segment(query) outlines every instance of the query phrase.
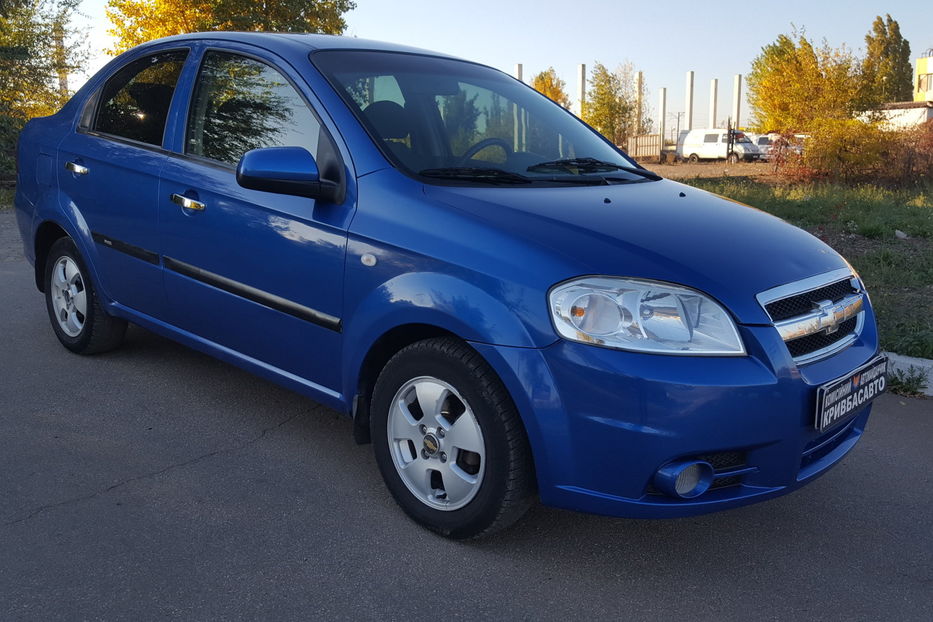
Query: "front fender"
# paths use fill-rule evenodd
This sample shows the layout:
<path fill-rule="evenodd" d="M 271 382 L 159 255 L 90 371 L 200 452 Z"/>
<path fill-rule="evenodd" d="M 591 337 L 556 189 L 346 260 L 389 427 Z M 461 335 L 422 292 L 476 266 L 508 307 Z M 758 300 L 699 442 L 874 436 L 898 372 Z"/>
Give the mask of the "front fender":
<path fill-rule="evenodd" d="M 504 302 L 510 298 L 500 293 L 502 300 L 474 284 L 451 275 L 434 272 L 408 272 L 396 276 L 369 291 L 347 314 L 348 321 L 344 323 L 344 395 L 355 395 L 361 367 L 367 354 L 380 337 L 399 326 L 414 324 L 433 326 L 454 334 L 466 341 L 522 347 L 540 347 L 513 309 Z"/>

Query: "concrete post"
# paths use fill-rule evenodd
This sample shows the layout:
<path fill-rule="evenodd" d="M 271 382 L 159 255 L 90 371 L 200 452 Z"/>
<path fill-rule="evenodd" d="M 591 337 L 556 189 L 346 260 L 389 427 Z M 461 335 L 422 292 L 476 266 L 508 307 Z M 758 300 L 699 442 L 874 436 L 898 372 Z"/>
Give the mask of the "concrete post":
<path fill-rule="evenodd" d="M 742 75 L 737 73 L 734 77 L 733 99 L 732 106 L 732 113 L 733 125 L 736 129 L 740 125 L 739 121 L 740 117 L 740 108 L 742 84 Z"/>
<path fill-rule="evenodd" d="M 643 90 L 643 72 L 639 70 L 636 74 L 635 87 L 636 91 L 635 114 L 635 125 L 632 132 L 636 135 L 642 134 L 642 128 Z"/>
<path fill-rule="evenodd" d="M 716 128 L 718 97 L 718 79 L 711 79 L 710 87 L 709 108 L 709 123 L 708 127 L 712 128 Z"/>
<path fill-rule="evenodd" d="M 663 153 L 665 135 L 666 107 L 666 88 L 660 88 L 659 93 L 658 124 L 660 139 L 660 149 Z"/>
<path fill-rule="evenodd" d="M 513 153 L 522 150 L 522 138 L 521 129 L 522 125 L 521 112 L 518 107 L 514 102 L 512 105 L 513 115 Z M 519 62 L 515 67 L 514 77 L 520 81 L 523 81 L 523 65 Z"/>
<path fill-rule="evenodd" d="M 578 97 L 578 115 L 581 119 L 583 115 L 583 110 L 586 98 L 586 64 L 579 64 L 578 81 L 579 86 Z"/>
<path fill-rule="evenodd" d="M 686 73 L 685 96 L 685 124 L 683 129 L 687 131 L 692 129 L 693 118 L 694 84 L 694 71 L 689 71 Z"/>

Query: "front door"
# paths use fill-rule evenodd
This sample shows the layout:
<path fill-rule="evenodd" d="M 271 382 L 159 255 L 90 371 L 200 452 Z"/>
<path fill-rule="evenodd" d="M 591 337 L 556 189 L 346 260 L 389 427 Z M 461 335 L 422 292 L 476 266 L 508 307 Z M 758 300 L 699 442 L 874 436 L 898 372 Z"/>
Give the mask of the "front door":
<path fill-rule="evenodd" d="M 59 147 L 57 168 L 62 192 L 85 221 L 93 236 L 98 256 L 95 262 L 103 291 L 117 302 L 150 315 L 160 316 L 164 300 L 158 254 L 157 197 L 160 170 L 168 158 L 162 149 L 165 127 L 176 84 L 189 51 L 175 50 L 153 54 L 131 62 L 117 71 L 105 82 L 95 100 L 96 110 L 90 111 L 76 132 L 69 132 Z"/>
<path fill-rule="evenodd" d="M 296 89 L 279 71 L 263 61 L 222 50 L 205 51 L 187 115 L 183 154 L 171 159 L 162 170 L 159 197 L 161 240 L 170 322 L 179 327 L 271 367 L 307 379 L 325 389 L 336 390 L 339 386 L 338 359 L 340 344 L 344 257 L 352 202 L 341 205 L 300 197 L 240 188 L 235 179 L 235 167 L 243 153 L 251 149 L 274 146 L 301 146 L 309 150 L 318 162 L 323 178 L 333 178 L 335 167 L 344 170 L 331 137 Z"/>

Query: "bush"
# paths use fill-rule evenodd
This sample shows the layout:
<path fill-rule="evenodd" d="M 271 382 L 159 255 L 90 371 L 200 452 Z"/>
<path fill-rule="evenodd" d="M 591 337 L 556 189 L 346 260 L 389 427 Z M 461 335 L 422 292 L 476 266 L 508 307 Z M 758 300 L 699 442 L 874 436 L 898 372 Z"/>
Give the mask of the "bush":
<path fill-rule="evenodd" d="M 15 149 L 18 135 L 24 124 L 24 121 L 11 115 L 5 115 L 0 112 L 0 184 L 11 181 L 15 178 Z"/>
<path fill-rule="evenodd" d="M 810 135 L 805 142 L 802 154 L 793 154 L 777 160 L 776 165 L 783 176 L 794 181 L 838 181 L 846 184 L 867 183 L 896 186 L 928 185 L 933 177 L 933 120 L 913 130 L 886 130 L 876 123 L 852 119 L 840 120 L 823 120 L 814 124 Z"/>

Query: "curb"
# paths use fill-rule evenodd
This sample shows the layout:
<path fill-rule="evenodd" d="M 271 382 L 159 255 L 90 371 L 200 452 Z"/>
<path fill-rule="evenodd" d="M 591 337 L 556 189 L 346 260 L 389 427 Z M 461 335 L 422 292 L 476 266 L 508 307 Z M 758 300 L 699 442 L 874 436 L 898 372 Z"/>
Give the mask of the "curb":
<path fill-rule="evenodd" d="M 907 356 L 889 352 L 885 352 L 889 360 L 891 370 L 896 370 L 905 373 L 909 371 L 911 367 L 918 369 L 925 373 L 927 381 L 927 387 L 922 393 L 928 396 L 933 396 L 933 360 Z"/>

